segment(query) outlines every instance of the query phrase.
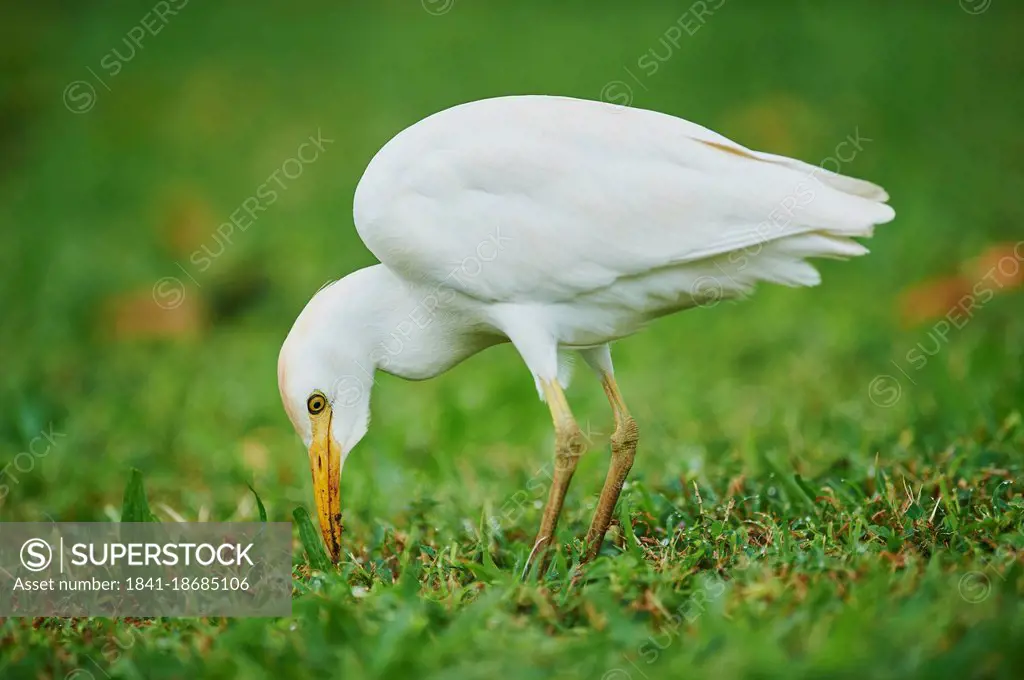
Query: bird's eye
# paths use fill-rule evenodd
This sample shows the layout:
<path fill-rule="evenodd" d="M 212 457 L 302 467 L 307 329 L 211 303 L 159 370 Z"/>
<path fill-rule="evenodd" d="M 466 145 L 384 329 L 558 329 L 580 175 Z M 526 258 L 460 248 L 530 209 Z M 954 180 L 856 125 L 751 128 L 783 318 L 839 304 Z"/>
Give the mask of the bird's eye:
<path fill-rule="evenodd" d="M 322 412 L 323 412 L 327 404 L 326 398 L 323 395 L 315 394 L 310 396 L 307 402 L 307 406 L 308 410 L 311 415 L 317 415 Z"/>

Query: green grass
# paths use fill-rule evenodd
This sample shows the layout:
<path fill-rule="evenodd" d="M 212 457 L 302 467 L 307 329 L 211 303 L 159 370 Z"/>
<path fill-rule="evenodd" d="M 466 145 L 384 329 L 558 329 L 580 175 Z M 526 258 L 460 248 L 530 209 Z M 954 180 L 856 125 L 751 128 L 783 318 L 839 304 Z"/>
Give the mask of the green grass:
<path fill-rule="evenodd" d="M 558 532 L 565 550 L 541 582 L 520 580 L 547 490 L 553 444 L 549 420 L 526 370 L 508 345 L 487 351 L 435 380 L 414 384 L 384 376 L 375 392 L 371 432 L 346 463 L 343 485 L 347 554 L 338 571 L 310 571 L 296 531 L 294 616 L 278 620 L 8 620 L 0 624 L 0 676 L 5 678 L 574 677 L 612 680 L 663 677 L 1014 677 L 1024 658 L 1022 495 L 1024 327 L 1019 290 L 992 298 L 920 368 L 907 352 L 936 346 L 934 326 L 904 327 L 895 311 L 897 294 L 926 277 L 947 275 L 992 243 L 1021 241 L 1020 164 L 1024 9 L 999 0 L 977 16 L 945 3 L 726 3 L 649 75 L 636 61 L 650 50 L 666 55 L 661 37 L 690 5 L 456 2 L 449 13 L 431 17 L 417 1 L 346 10 L 322 6 L 290 11 L 190 3 L 101 89 L 93 110 L 74 115 L 60 101 L 68 82 L 86 79 L 151 5 L 63 9 L 45 4 L 14 11 L 0 48 L 11 75 L 0 89 L 1 223 L 0 466 L 7 465 L 0 521 L 117 521 L 132 467 L 143 473 L 150 511 L 160 519 L 258 520 L 257 491 L 271 520 L 287 521 L 312 499 L 306 456 L 281 409 L 276 387 L 276 353 L 295 316 L 319 284 L 373 261 L 351 228 L 351 191 L 373 151 L 405 125 L 453 103 L 504 93 L 545 92 L 596 98 L 611 80 L 632 86 L 633 104 L 688 117 L 753 146 L 818 162 L 851 134 L 871 139 L 841 170 L 877 181 L 889 189 L 898 220 L 879 229 L 866 259 L 821 265 L 825 285 L 809 291 L 763 287 L 753 299 L 668 318 L 614 348 L 620 384 L 642 430 L 638 457 L 619 507 L 620 524 L 577 588 L 568 583 L 606 470 L 611 416 L 596 382 L 581 369 L 568 397 L 594 442 L 579 466 Z M 143 314 L 166 319 L 149 299 L 153 286 L 203 245 L 216 249 L 213 233 L 317 129 L 335 142 L 241 235 L 185 288 L 204 320 L 193 332 L 145 340 L 110 330 L 119 295 L 135 294 Z M 45 453 L 17 458 L 40 432 L 51 437 Z"/>

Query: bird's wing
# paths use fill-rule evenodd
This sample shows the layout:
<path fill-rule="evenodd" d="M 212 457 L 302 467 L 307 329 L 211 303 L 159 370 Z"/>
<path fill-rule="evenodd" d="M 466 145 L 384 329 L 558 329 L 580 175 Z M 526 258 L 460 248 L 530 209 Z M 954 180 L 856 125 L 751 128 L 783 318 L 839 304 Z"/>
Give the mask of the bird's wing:
<path fill-rule="evenodd" d="M 423 282 L 444 283 L 481 300 L 554 302 L 593 292 L 624 278 L 717 256 L 795 235 L 870 236 L 873 225 L 887 222 L 895 215 L 882 188 L 791 159 L 752 151 L 698 125 L 657 112 L 560 97 L 519 96 L 484 100 L 458 106 L 429 117 L 398 134 L 373 158 L 356 190 L 354 213 L 356 227 L 367 246 L 383 263 L 404 276 Z"/>

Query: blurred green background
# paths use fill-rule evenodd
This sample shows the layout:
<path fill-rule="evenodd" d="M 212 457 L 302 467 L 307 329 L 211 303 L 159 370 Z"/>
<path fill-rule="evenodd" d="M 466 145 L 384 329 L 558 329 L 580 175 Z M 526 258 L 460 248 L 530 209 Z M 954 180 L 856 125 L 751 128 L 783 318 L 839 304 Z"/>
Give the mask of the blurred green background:
<path fill-rule="evenodd" d="M 609 99 L 688 118 L 752 147 L 820 163 L 851 135 L 866 141 L 840 171 L 884 185 L 898 216 L 868 243 L 873 254 L 849 263 L 822 262 L 824 285 L 810 291 L 762 287 L 751 301 L 677 315 L 614 348 L 620 383 L 643 432 L 634 477 L 651 488 L 684 479 L 721 490 L 737 475 L 770 483 L 762 452 L 776 451 L 807 479 L 845 461 L 863 472 L 875 458 L 906 465 L 1011 427 L 1007 456 L 1019 456 L 1024 328 L 1020 294 L 1009 285 L 939 341 L 933 319 L 910 324 L 898 297 L 922 281 L 959 275 L 965 263 L 998 244 L 1022 241 L 1024 166 L 1024 4 L 1004 0 L 901 2 L 474 2 L 469 0 L 275 4 L 170 0 L 160 21 L 149 2 L 36 2 L 4 7 L 0 24 L 0 233 L 0 357 L 0 465 L 7 465 L 0 521 L 116 519 L 129 468 L 143 470 L 154 511 L 165 519 L 255 519 L 251 482 L 275 519 L 286 520 L 296 505 L 312 505 L 306 454 L 281 409 L 276 383 L 277 352 L 295 317 L 318 286 L 374 261 L 353 230 L 350 199 L 359 175 L 376 150 L 403 127 L 454 104 L 495 95 L 541 93 Z M 442 508 L 441 542 L 500 510 L 550 459 L 550 422 L 526 370 L 508 345 L 487 351 L 438 379 L 412 384 L 385 376 L 375 393 L 370 434 L 346 463 L 342 494 L 352 551 L 383 527 L 403 527 L 423 503 Z M 566 538 L 583 532 L 607 465 L 600 440 L 612 430 L 604 396 L 582 371 L 568 396 L 597 443 L 578 471 L 561 529 Z M 215 232 L 309 137 L 319 133 L 332 141 L 247 229 L 221 244 Z M 15 459 L 40 431 L 58 432 L 44 454 Z M 526 537 L 535 529 L 540 511 L 531 503 L 513 523 Z M 906 357 L 917 345 L 941 348 L 920 367 Z M 217 254 L 202 271 L 191 258 L 204 247 Z"/>

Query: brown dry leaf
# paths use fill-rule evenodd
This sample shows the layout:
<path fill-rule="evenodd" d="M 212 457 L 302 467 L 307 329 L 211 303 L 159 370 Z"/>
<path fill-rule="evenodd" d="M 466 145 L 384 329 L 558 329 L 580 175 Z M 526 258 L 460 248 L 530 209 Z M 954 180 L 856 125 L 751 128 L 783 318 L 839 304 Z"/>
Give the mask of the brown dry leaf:
<path fill-rule="evenodd" d="M 962 297 L 970 292 L 971 283 L 962 277 L 951 277 L 944 279 L 934 279 L 915 286 L 904 292 L 900 297 L 899 305 L 901 319 L 906 325 L 911 326 L 933 319 L 944 316 L 957 306 Z"/>
<path fill-rule="evenodd" d="M 893 570 L 899 569 L 904 567 L 906 563 L 906 557 L 904 553 L 894 553 L 887 551 L 882 551 L 878 555 L 888 561 L 891 565 Z"/>
<path fill-rule="evenodd" d="M 160 297 L 155 288 L 114 296 L 105 303 L 101 315 L 101 334 L 118 341 L 137 339 L 180 338 L 198 336 L 206 326 L 204 306 L 195 292 L 182 288 L 174 288 L 175 298 Z"/>
<path fill-rule="evenodd" d="M 729 481 L 727 489 L 726 496 L 730 498 L 738 496 L 743 492 L 745 481 L 746 479 L 744 474 L 736 475 Z"/>
<path fill-rule="evenodd" d="M 989 248 L 976 258 L 968 262 L 964 268 L 965 273 L 974 281 L 989 283 L 992 290 L 997 292 L 1002 289 L 1011 289 L 1024 284 L 1024 245 L 1011 243 L 1002 243 Z"/>
<path fill-rule="evenodd" d="M 909 326 L 935 319 L 953 313 L 964 304 L 970 304 L 970 298 L 977 296 L 979 288 L 996 294 L 1021 286 L 1024 282 L 1024 261 L 1018 256 L 1022 253 L 1020 244 L 1003 243 L 988 248 L 980 255 L 964 262 L 960 267 L 961 275 L 930 280 L 912 287 L 900 295 L 899 308 L 902 321 Z"/>

